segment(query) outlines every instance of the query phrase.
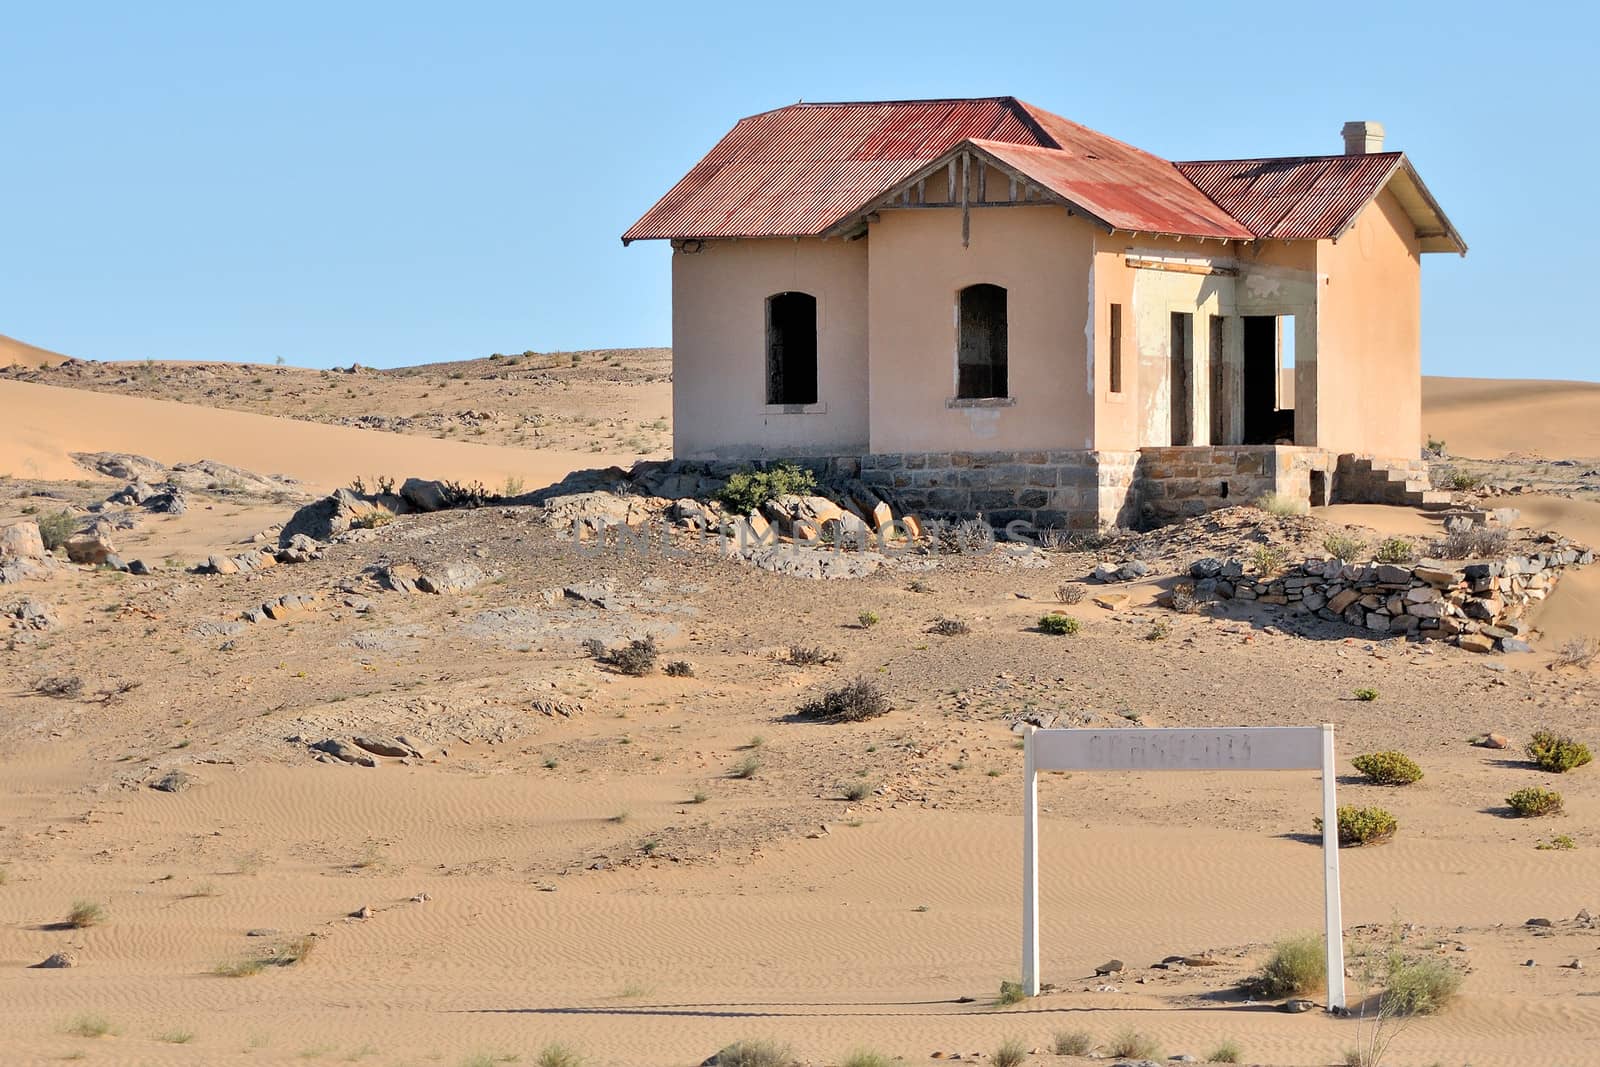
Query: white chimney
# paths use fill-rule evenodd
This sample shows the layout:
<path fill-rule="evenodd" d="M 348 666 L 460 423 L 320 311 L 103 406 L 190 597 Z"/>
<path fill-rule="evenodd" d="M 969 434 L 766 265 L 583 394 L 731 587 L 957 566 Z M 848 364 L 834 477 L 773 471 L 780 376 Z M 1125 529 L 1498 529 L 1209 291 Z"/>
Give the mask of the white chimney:
<path fill-rule="evenodd" d="M 1344 155 L 1354 155 L 1382 152 L 1385 131 L 1381 123 L 1373 121 L 1352 121 L 1344 124 L 1342 132 L 1344 143 Z"/>

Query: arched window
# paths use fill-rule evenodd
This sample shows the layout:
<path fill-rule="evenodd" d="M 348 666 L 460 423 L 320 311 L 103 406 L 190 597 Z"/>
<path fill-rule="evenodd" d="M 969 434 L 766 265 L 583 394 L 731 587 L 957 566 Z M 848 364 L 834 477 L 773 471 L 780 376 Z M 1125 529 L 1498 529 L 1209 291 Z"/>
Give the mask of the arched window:
<path fill-rule="evenodd" d="M 958 340 L 958 399 L 1008 398 L 1007 329 L 1007 291 L 1000 286 L 984 283 L 963 288 L 959 293 Z"/>
<path fill-rule="evenodd" d="M 817 306 L 815 296 L 802 292 L 781 292 L 768 297 L 766 303 L 767 371 L 767 403 L 775 405 L 808 405 L 818 403 Z"/>

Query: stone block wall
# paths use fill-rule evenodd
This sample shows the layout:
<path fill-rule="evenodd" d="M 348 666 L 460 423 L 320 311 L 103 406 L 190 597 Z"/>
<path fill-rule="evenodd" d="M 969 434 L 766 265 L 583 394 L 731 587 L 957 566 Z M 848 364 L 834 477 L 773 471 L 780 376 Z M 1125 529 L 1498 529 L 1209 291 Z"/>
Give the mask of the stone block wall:
<path fill-rule="evenodd" d="M 1199 515 L 1218 508 L 1249 503 L 1271 492 L 1311 503 L 1313 472 L 1329 477 L 1335 459 L 1324 450 L 1295 446 L 1178 446 L 1143 448 L 1135 482 L 1143 519 L 1159 521 Z"/>
<path fill-rule="evenodd" d="M 1102 523 L 1131 522 L 1129 504 L 1136 453 L 1101 453 L 1083 450 L 1029 451 L 876 454 L 861 457 L 861 480 L 891 499 L 899 510 L 932 517 L 969 517 L 980 512 L 997 528 L 1017 519 L 1042 527 L 1092 529 Z"/>

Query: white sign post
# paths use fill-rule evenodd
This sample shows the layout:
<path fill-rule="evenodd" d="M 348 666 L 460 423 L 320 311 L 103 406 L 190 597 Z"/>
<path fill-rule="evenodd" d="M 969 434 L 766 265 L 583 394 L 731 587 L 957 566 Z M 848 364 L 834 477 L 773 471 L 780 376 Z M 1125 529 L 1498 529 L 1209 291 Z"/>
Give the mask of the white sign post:
<path fill-rule="evenodd" d="M 1345 1008 L 1344 969 L 1333 726 L 1202 729 L 1024 729 L 1024 773 L 1023 990 L 1032 997 L 1040 992 L 1039 943 L 1037 774 L 1042 771 L 1221 771 L 1320 770 L 1322 774 L 1322 806 L 1328 1011 L 1341 1013 Z"/>

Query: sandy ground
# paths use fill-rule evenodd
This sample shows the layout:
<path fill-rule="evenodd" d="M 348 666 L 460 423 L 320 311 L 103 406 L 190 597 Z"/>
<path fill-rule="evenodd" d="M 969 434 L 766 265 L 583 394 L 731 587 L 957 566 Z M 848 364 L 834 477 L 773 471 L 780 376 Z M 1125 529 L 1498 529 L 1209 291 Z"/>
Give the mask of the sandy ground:
<path fill-rule="evenodd" d="M 1157 726 L 1337 723 L 1342 754 L 1399 747 L 1427 774 L 1404 790 L 1340 780 L 1346 802 L 1387 806 L 1403 824 L 1392 844 L 1342 854 L 1351 944 L 1383 943 L 1392 924 L 1412 924 L 1405 945 L 1466 972 L 1458 1003 L 1401 1031 L 1386 1064 L 1600 1065 L 1600 929 L 1572 922 L 1582 908 L 1600 914 L 1600 768 L 1555 778 L 1465 740 L 1490 729 L 1521 739 L 1545 724 L 1600 742 L 1600 674 L 1547 669 L 1548 655 L 1486 659 L 1441 646 L 1285 635 L 1269 613 L 1182 617 L 1151 607 L 1152 583 L 1118 611 L 1080 603 L 1081 635 L 1052 639 L 1032 625 L 1094 558 L 1051 552 L 1040 569 L 971 558 L 839 584 L 797 581 L 709 557 L 591 558 L 554 539 L 527 508 L 399 518 L 318 561 L 251 574 L 203 577 L 164 567 L 147 579 L 72 567 L 45 581 L 0 587 L 0 610 L 24 595 L 51 604 L 62 626 L 0 649 L 0 1063 L 531 1065 L 551 1041 L 573 1046 L 593 1065 L 693 1065 L 736 1038 L 775 1038 L 815 1065 L 870 1047 L 914 1065 L 990 1053 L 1009 1036 L 1044 1050 L 1057 1030 L 1087 1029 L 1103 1048 L 1126 1027 L 1197 1058 L 1231 1037 L 1254 1064 L 1335 1064 L 1362 1024 L 1249 1003 L 1233 992 L 1274 938 L 1320 925 L 1319 851 L 1305 839 L 1319 798 L 1315 775 L 1055 775 L 1043 787 L 1045 977 L 1058 991 L 1012 1008 L 993 1003 L 1019 959 L 1020 757 L 1006 718 L 1030 710 Z M 429 439 L 1 381 L 0 473 L 73 479 L 47 487 L 0 482 L 0 521 L 106 494 L 63 458 L 72 450 L 135 450 L 167 462 L 204 457 L 329 485 L 377 472 L 541 481 L 596 458 Z M 146 517 L 126 538 L 129 553 L 179 563 L 247 542 L 287 507 L 197 494 L 187 515 Z M 373 562 L 472 560 L 492 579 L 453 598 L 380 592 L 361 576 Z M 824 726 L 793 718 L 797 704 L 858 675 L 884 683 L 895 710 L 865 724 Z M 649 627 L 695 676 L 625 678 L 583 654 L 584 635 L 614 642 Z M 429 758 L 368 769 L 313 762 L 305 741 L 364 732 L 413 736 Z M 1600 632 L 1596 567 L 1567 579 L 1537 620 L 1551 635 Z M 1523 521 L 1600 543 L 1600 503 L 1522 495 Z M 324 606 L 293 621 L 217 630 L 242 609 L 287 592 L 320 593 Z M 1319 519 L 1424 538 L 1433 520 L 1402 508 L 1330 508 Z M 1567 814 L 1542 821 L 1504 818 L 1503 796 L 1532 783 L 1561 789 Z M 215 975 L 216 967 L 315 934 L 305 961 L 240 979 Z M 544 596 L 544 590 L 609 577 L 623 598 L 610 608 Z M 804 669 L 781 662 L 790 644 L 822 645 L 842 658 Z M 103 904 L 105 921 L 80 931 L 59 925 L 75 900 Z M 1215 956 L 1219 966 L 1175 972 L 1150 967 L 1170 954 Z M 43 696 L 41 678 L 79 676 L 77 699 Z M 147 787 L 172 768 L 198 779 L 177 795 Z M 940 615 L 970 622 L 966 637 L 927 634 Z M 31 966 L 63 949 L 79 960 L 66 971 Z M 1090 976 L 1110 957 L 1129 964 L 1113 981 Z M 536 701 L 559 698 L 574 714 L 542 715 Z M 98 1018 L 113 1032 L 96 1038 L 73 1032 Z M 365 612 L 342 601 L 341 585 L 372 602 Z M 1537 849 L 1564 833 L 1575 850 Z M 1040 1053 L 1029 1063 L 1088 1063 Z"/>
<path fill-rule="evenodd" d="M 1553 459 L 1594 459 L 1600 455 L 1600 383 L 1523 380 L 1500 380 L 1423 377 L 1423 427 L 1426 437 L 1443 440 L 1453 454 L 1488 459 L 1510 454 L 1537 455 Z"/>

